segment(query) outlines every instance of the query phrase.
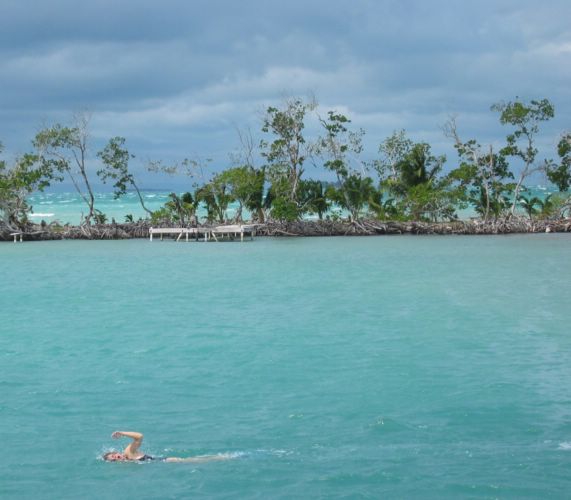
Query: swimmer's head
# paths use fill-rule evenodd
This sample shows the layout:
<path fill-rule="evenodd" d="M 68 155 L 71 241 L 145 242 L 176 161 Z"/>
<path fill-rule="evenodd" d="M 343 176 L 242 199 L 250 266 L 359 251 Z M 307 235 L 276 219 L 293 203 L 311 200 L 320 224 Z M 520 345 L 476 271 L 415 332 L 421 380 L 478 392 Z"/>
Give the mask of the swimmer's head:
<path fill-rule="evenodd" d="M 106 461 L 122 461 L 126 460 L 124 454 L 114 451 L 110 451 L 112 452 L 108 452 L 103 455 L 103 459 Z"/>

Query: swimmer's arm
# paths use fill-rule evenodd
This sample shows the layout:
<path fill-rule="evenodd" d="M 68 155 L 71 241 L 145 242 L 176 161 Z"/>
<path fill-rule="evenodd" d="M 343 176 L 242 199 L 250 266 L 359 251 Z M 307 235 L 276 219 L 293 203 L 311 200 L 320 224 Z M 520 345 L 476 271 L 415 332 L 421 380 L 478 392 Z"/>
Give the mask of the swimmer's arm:
<path fill-rule="evenodd" d="M 121 431 L 116 431 L 112 434 L 112 438 L 117 439 L 121 437 L 128 437 L 134 440 L 125 448 L 124 453 L 128 455 L 135 454 L 138 450 L 142 442 L 143 438 L 143 434 L 137 432 Z"/>
<path fill-rule="evenodd" d="M 135 432 L 115 431 L 112 435 L 112 438 L 117 439 L 120 437 L 128 437 L 133 439 L 142 441 L 143 437 L 144 437 L 142 433 Z"/>

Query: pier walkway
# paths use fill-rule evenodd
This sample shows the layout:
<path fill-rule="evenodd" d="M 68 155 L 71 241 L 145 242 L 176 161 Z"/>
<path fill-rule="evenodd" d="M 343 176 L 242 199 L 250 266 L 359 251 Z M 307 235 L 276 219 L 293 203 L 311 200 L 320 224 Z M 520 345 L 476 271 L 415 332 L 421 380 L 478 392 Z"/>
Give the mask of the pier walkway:
<path fill-rule="evenodd" d="M 252 241 L 256 233 L 256 229 L 259 224 L 238 224 L 236 225 L 225 225 L 212 227 L 182 228 L 150 228 L 149 233 L 150 241 L 153 241 L 153 236 L 159 236 L 162 241 L 165 235 L 176 237 L 176 241 L 180 241 L 184 237 L 187 242 L 191 239 L 197 240 L 201 239 L 206 242 L 212 239 L 213 241 L 231 240 L 240 238 L 240 241 L 244 241 L 244 235 L 249 236 Z"/>

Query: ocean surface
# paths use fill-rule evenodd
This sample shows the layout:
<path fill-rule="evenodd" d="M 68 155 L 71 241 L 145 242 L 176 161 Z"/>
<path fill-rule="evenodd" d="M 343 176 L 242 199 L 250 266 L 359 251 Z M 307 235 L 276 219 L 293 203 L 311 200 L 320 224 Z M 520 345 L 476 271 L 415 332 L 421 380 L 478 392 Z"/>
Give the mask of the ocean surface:
<path fill-rule="evenodd" d="M 532 235 L 459 237 L 394 237 L 259 239 L 242 243 L 150 241 L 60 241 L 0 245 L 0 499 L 74 499 L 287 498 L 569 498 L 571 487 L 571 234 Z M 105 463 L 100 457 L 105 451 L 128 444 L 110 439 L 113 430 L 144 432 L 143 451 L 159 456 L 227 455 L 230 460 L 205 464 L 147 463 Z"/>
<path fill-rule="evenodd" d="M 56 221 L 62 223 L 79 224 L 83 216 L 87 214 L 87 206 L 81 197 L 75 192 L 47 192 L 43 193 L 36 193 L 28 198 L 29 203 L 32 207 L 29 220 L 38 223 L 43 220 L 48 223 Z M 136 192 L 129 192 L 121 198 L 115 199 L 112 193 L 97 192 L 95 196 L 95 208 L 107 216 L 107 221 L 111 222 L 114 218 L 118 223 L 125 222 L 125 215 L 132 215 L 135 220 L 149 217 L 146 211 L 142 208 Z M 146 207 L 153 211 L 157 210 L 170 200 L 170 191 L 143 191 L 142 196 Z M 544 186 L 532 187 L 530 196 L 536 196 L 541 199 L 548 195 L 556 192 Z M 474 216 L 475 212 L 469 208 L 459 211 L 458 216 L 463 219 Z M 238 207 L 235 203 L 230 205 L 227 211 L 227 217 L 231 220 L 235 215 Z M 206 210 L 201 205 L 196 214 L 202 219 L 206 217 Z M 345 216 L 341 209 L 333 209 L 340 215 Z M 243 217 L 249 217 L 248 212 L 244 210 Z M 307 215 L 308 220 L 317 216 Z"/>

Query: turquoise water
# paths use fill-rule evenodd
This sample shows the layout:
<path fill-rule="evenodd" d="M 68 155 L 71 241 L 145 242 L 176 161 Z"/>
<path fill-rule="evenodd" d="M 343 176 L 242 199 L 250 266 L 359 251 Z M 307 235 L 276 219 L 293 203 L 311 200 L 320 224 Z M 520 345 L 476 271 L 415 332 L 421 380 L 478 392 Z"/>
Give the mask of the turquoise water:
<path fill-rule="evenodd" d="M 32 207 L 29 220 L 38 223 L 42 220 L 48 223 L 56 221 L 62 223 L 79 224 L 84 216 L 88 213 L 85 202 L 77 193 L 37 193 L 27 199 Z M 130 192 L 120 199 L 115 199 L 112 193 L 95 193 L 95 208 L 107 216 L 107 223 L 114 219 L 119 223 L 125 222 L 125 215 L 132 215 L 135 221 L 140 218 L 146 219 L 149 215 L 141 206 L 139 198 L 135 192 Z M 154 211 L 162 207 L 166 202 L 171 201 L 170 191 L 151 191 L 142 193 L 145 205 L 149 210 Z M 232 219 L 236 214 L 239 205 L 233 202 L 226 211 L 227 218 Z M 207 215 L 206 209 L 201 205 L 197 211 L 198 218 L 203 221 Z M 248 210 L 243 210 L 243 217 L 249 217 Z"/>
<path fill-rule="evenodd" d="M 139 240 L 46 242 L 0 245 L 0 444 L 0 498 L 158 498 L 567 498 L 571 485 L 571 337 L 569 329 L 571 235 L 540 235 L 500 237 L 406 237 L 263 239 L 242 243 L 180 243 Z M 109 438 L 114 429 L 145 432 L 144 452 L 159 455 L 233 454 L 233 460 L 209 464 L 105 463 L 98 457 L 118 443 Z"/>
<path fill-rule="evenodd" d="M 80 224 L 82 216 L 88 214 L 87 205 L 76 192 L 68 192 L 60 193 L 52 192 L 50 193 L 36 193 L 28 198 L 29 202 L 33 209 L 30 216 L 32 221 L 37 222 L 43 220 L 48 223 L 56 221 L 63 223 Z M 134 219 L 146 218 L 148 215 L 141 206 L 139 198 L 135 192 L 128 192 L 125 196 L 119 199 L 115 199 L 112 193 L 95 193 L 95 208 L 105 214 L 110 222 L 113 217 L 118 222 L 124 222 L 126 214 L 133 215 Z M 157 210 L 170 200 L 169 192 L 153 191 L 142 193 L 146 207 L 150 210 Z"/>
<path fill-rule="evenodd" d="M 77 193 L 73 192 L 66 193 L 37 193 L 27 199 L 33 209 L 30 215 L 30 219 L 38 224 L 42 219 L 48 223 L 56 221 L 63 223 L 79 224 L 82 218 L 87 212 L 85 203 Z M 142 208 L 136 192 L 130 192 L 120 199 L 115 199 L 112 193 L 95 193 L 95 208 L 105 214 L 110 222 L 113 218 L 118 222 L 124 222 L 127 214 L 132 215 L 136 221 L 139 218 L 147 218 L 148 214 Z M 170 200 L 169 191 L 146 191 L 142 194 L 146 207 L 150 210 L 157 210 Z M 555 192 L 543 186 L 538 186 L 532 189 L 531 195 L 542 198 L 549 194 Z M 459 210 L 458 217 L 465 219 L 476 215 L 472 209 Z M 227 211 L 227 219 L 232 219 L 235 215 L 238 208 L 237 204 L 231 204 Z M 198 211 L 199 218 L 204 219 L 207 214 L 205 209 L 201 206 Z M 337 208 L 336 212 L 344 216 L 341 210 Z M 248 217 L 248 212 L 244 211 L 243 216 Z M 309 215 L 308 219 L 317 217 Z"/>

